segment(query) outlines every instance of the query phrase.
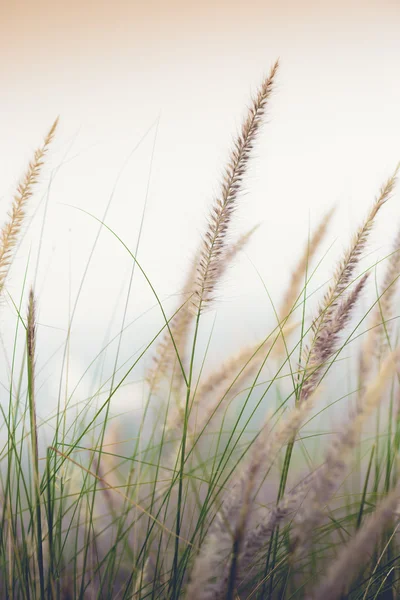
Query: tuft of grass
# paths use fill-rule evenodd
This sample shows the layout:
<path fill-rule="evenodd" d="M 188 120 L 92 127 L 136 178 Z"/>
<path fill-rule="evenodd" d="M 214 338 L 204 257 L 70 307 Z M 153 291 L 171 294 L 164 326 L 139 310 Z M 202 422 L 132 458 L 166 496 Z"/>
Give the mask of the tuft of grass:
<path fill-rule="evenodd" d="M 38 363 L 41 329 L 37 319 L 35 291 L 25 292 L 31 273 L 28 264 L 18 300 L 10 296 L 15 316 L 14 342 L 8 356 L 8 380 L 2 382 L 1 427 L 4 441 L 0 451 L 0 597 L 18 599 L 165 599 L 216 600 L 259 599 L 383 599 L 400 597 L 399 476 L 400 426 L 399 332 L 394 328 L 400 267 L 397 234 L 381 283 L 376 283 L 377 296 L 363 316 L 354 322 L 355 308 L 369 288 L 371 268 L 358 272 L 377 215 L 394 192 L 399 168 L 386 181 L 336 267 L 314 317 L 308 318 L 308 299 L 320 290 L 312 289 L 318 250 L 328 231 L 334 210 L 328 211 L 308 239 L 279 305 L 271 308 L 271 328 L 260 332 L 259 342 L 235 348 L 221 363 L 208 367 L 208 347 L 213 343 L 212 334 L 203 353 L 198 342 L 203 322 L 202 314 L 216 303 L 216 290 L 226 271 L 254 235 L 257 225 L 232 241 L 230 228 L 279 69 L 276 61 L 251 102 L 229 156 L 220 191 L 212 207 L 208 225 L 182 287 L 182 295 L 174 313 L 169 317 L 147 273 L 120 237 L 105 222 L 93 217 L 132 260 L 132 276 L 144 276 L 164 320 L 161 328 L 139 352 L 124 361 L 120 358 L 121 338 L 128 333 L 125 311 L 117 337 L 106 340 L 82 376 L 95 372 L 93 391 L 83 400 L 68 380 L 73 315 L 99 236 L 94 240 L 62 347 L 61 369 L 51 373 L 60 383 L 56 410 L 39 418 L 37 407 L 44 396 L 39 374 L 51 356 Z M 59 120 L 55 121 L 20 182 L 0 237 L 0 293 L 5 294 L 8 274 L 31 199 Z M 143 406 L 139 417 L 132 422 L 112 414 L 112 399 L 129 382 L 131 373 L 151 353 L 154 360 L 144 376 Z M 340 398 L 335 387 L 339 373 L 348 367 L 353 389 Z M 368 328 L 357 347 L 358 328 L 365 320 Z M 341 354 L 350 349 L 355 360 L 344 363 Z M 335 405 L 341 402 L 339 426 L 335 426 Z M 118 341 L 110 373 L 107 358 Z"/>

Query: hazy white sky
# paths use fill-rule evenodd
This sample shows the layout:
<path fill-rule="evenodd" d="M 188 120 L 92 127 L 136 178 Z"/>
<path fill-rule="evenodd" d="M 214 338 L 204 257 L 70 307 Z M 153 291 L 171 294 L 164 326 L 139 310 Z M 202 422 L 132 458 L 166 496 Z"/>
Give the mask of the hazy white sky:
<path fill-rule="evenodd" d="M 17 298 L 29 255 L 28 282 L 34 279 L 40 233 L 43 229 L 37 285 L 42 346 L 40 360 L 45 361 L 62 341 L 71 308 L 98 228 L 94 219 L 71 207 L 79 207 L 101 219 L 109 199 L 114 194 L 106 221 L 131 249 L 135 248 L 143 211 L 146 204 L 139 259 L 163 300 L 179 290 L 187 265 L 205 225 L 208 208 L 218 187 L 220 173 L 250 94 L 278 56 L 282 59 L 276 89 L 247 183 L 248 191 L 236 216 L 234 235 L 261 221 L 258 233 L 220 291 L 213 352 L 219 354 L 219 335 L 224 332 L 224 348 L 239 340 L 255 341 L 274 320 L 261 278 L 277 302 L 307 235 L 309 223 L 314 226 L 327 208 L 337 203 L 339 207 L 324 249 L 334 243 L 315 282 L 325 281 L 344 244 L 400 158 L 400 85 L 398 74 L 400 51 L 400 9 L 397 1 L 345 2 L 254 1 L 238 2 L 15 2 L 1 2 L 0 39 L 2 92 L 0 98 L 0 211 L 5 217 L 14 188 L 31 155 L 57 114 L 62 118 L 41 189 L 31 204 L 32 223 L 21 246 L 9 282 L 9 292 Z M 75 381 L 98 352 L 106 337 L 110 322 L 112 334 L 119 329 L 131 260 L 112 235 L 103 231 L 85 283 L 73 326 L 71 373 Z M 390 251 L 391 238 L 400 224 L 399 192 L 385 208 L 375 233 L 370 262 Z M 122 359 L 139 349 L 160 321 L 155 308 L 134 324 L 123 340 Z M 155 303 L 141 277 L 135 277 L 127 320 L 135 319 Z M 46 191 L 51 171 L 64 161 L 55 176 L 47 199 Z M 8 322 L 6 308 L 2 316 L 2 326 Z M 83 394 L 90 390 L 90 377 Z"/>

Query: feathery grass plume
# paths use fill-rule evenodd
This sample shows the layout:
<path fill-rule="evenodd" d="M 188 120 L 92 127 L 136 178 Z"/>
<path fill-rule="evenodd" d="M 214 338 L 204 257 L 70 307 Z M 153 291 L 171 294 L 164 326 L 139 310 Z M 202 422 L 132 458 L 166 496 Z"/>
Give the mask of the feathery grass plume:
<path fill-rule="evenodd" d="M 285 419 L 281 418 L 272 432 L 268 418 L 251 448 L 249 457 L 244 466 L 230 485 L 230 492 L 214 521 L 201 547 L 193 567 L 186 597 L 198 600 L 220 599 L 227 593 L 232 593 L 240 567 L 238 563 L 246 540 L 247 526 L 256 504 L 256 491 L 264 478 L 275 462 L 283 446 L 293 439 L 314 405 L 314 396 L 310 396 L 307 401 L 291 409 Z"/>
<path fill-rule="evenodd" d="M 377 214 L 380 209 L 389 199 L 394 190 L 398 173 L 400 168 L 400 162 L 392 175 L 381 188 L 378 196 L 372 206 L 364 222 L 357 231 L 350 246 L 344 255 L 337 268 L 333 278 L 333 281 L 326 294 L 320 312 L 323 322 L 329 320 L 336 309 L 339 299 L 346 289 L 351 281 L 356 268 L 363 252 L 365 248 Z"/>
<path fill-rule="evenodd" d="M 368 378 L 373 365 L 374 359 L 378 353 L 382 355 L 386 348 L 386 334 L 390 324 L 385 322 L 390 319 L 393 313 L 393 301 L 397 287 L 396 283 L 400 275 L 400 231 L 399 229 L 394 241 L 391 255 L 387 259 L 385 271 L 381 286 L 379 299 L 373 310 L 370 321 L 370 328 L 368 332 L 360 354 L 360 380 L 361 388 L 365 387 Z"/>
<path fill-rule="evenodd" d="M 174 348 L 169 331 L 165 332 L 161 341 L 156 350 L 153 364 L 146 378 L 152 390 L 155 390 L 159 381 L 168 374 L 171 374 L 172 368 L 176 358 L 175 346 L 184 365 L 185 361 L 185 352 L 187 345 L 191 324 L 194 318 L 193 312 L 190 308 L 190 300 L 194 290 L 198 266 L 195 258 L 190 269 L 181 295 L 184 299 L 184 303 L 174 316 L 170 322 L 170 328 L 175 344 Z M 236 257 L 245 247 L 260 225 L 256 225 L 248 231 L 240 236 L 227 250 L 221 269 L 221 277 L 226 270 Z"/>
<path fill-rule="evenodd" d="M 289 318 L 296 302 L 298 301 L 299 295 L 303 284 L 306 271 L 309 264 L 325 236 L 334 213 L 337 207 L 333 207 L 324 214 L 318 226 L 305 246 L 304 250 L 296 266 L 293 270 L 289 285 L 282 302 L 279 313 L 279 320 L 282 321 Z"/>
<path fill-rule="evenodd" d="M 268 511 L 266 515 L 260 520 L 254 528 L 247 533 L 242 553 L 239 560 L 239 567 L 240 569 L 238 578 L 243 583 L 250 575 L 250 569 L 255 562 L 259 553 L 268 543 L 273 532 L 279 526 L 283 524 L 293 517 L 306 496 L 318 471 L 318 469 L 308 475 L 293 488 L 287 492 L 273 509 Z"/>
<path fill-rule="evenodd" d="M 354 273 L 365 247 L 377 213 L 390 197 L 394 189 L 398 172 L 400 167 L 400 162 L 395 171 L 382 187 L 364 222 L 357 231 L 351 244 L 337 267 L 331 284 L 319 309 L 318 314 L 312 324 L 313 338 L 311 349 L 305 348 L 305 366 L 306 376 L 311 370 L 311 376 L 308 376 L 303 384 L 300 396 L 300 401 L 307 397 L 318 383 L 318 378 L 321 366 L 335 352 L 339 321 L 343 321 L 345 325 L 350 317 L 350 312 L 345 316 L 344 311 L 346 302 L 343 298 L 348 287 L 352 281 Z M 366 280 L 362 278 L 356 289 L 359 294 Z M 353 293 L 353 303 L 346 308 L 351 310 L 356 298 Z"/>
<path fill-rule="evenodd" d="M 28 381 L 28 393 L 31 435 L 33 478 L 36 513 L 36 521 L 32 528 L 32 532 L 35 537 L 38 567 L 39 573 L 40 595 L 44 597 L 44 574 L 43 555 L 42 532 L 40 485 L 38 442 L 35 391 L 35 361 L 36 357 L 35 353 L 36 345 L 36 311 L 35 298 L 33 288 L 31 288 L 29 295 L 28 311 L 26 335 L 27 335 L 27 359 Z"/>
<path fill-rule="evenodd" d="M 279 61 L 276 61 L 270 72 L 269 76 L 264 80 L 256 96 L 253 100 L 241 130 L 234 143 L 234 147 L 224 174 L 220 196 L 216 198 L 215 203 L 210 215 L 210 220 L 208 228 L 203 239 L 192 301 L 195 312 L 201 311 L 213 298 L 213 294 L 217 281 L 219 280 L 226 250 L 226 238 L 229 226 L 242 186 L 242 182 L 248 167 L 251 152 L 264 115 L 266 110 L 267 102 L 272 92 Z"/>
<path fill-rule="evenodd" d="M 345 596 L 349 586 L 368 555 L 372 552 L 382 533 L 395 522 L 400 520 L 399 504 L 400 500 L 400 487 L 396 486 L 378 506 L 346 546 L 341 548 L 338 558 L 329 566 L 326 575 L 320 585 L 308 596 L 308 600 L 317 600 L 321 598 L 325 600 L 339 600 Z"/>
<path fill-rule="evenodd" d="M 397 368 L 400 357 L 400 348 L 398 348 L 386 357 L 377 376 L 367 387 L 365 393 L 350 419 L 346 420 L 333 442 L 327 451 L 325 460 L 314 480 L 306 500 L 294 519 L 293 536 L 293 549 L 299 556 L 310 540 L 312 531 L 321 521 L 325 507 L 333 495 L 345 470 L 351 450 L 355 448 L 361 432 L 362 426 L 380 402 L 384 391 L 388 385 L 390 378 Z"/>
<path fill-rule="evenodd" d="M 43 145 L 35 151 L 33 159 L 29 164 L 28 168 L 22 180 L 18 185 L 9 215 L 9 219 L 3 226 L 0 233 L 0 294 L 2 293 L 12 260 L 12 254 L 18 240 L 18 238 L 26 212 L 26 207 L 27 203 L 33 194 L 33 189 L 38 180 L 48 148 L 54 137 L 58 121 L 58 117 L 53 124 L 44 140 Z"/>
<path fill-rule="evenodd" d="M 35 362 L 36 340 L 36 306 L 33 288 L 31 288 L 29 294 L 28 312 L 27 321 L 27 327 L 26 331 L 27 335 L 28 375 L 28 380 L 30 399 L 30 410 L 31 430 L 34 464 L 38 466 L 38 443 L 37 430 L 36 413 L 35 390 L 34 384 L 35 380 Z"/>
<path fill-rule="evenodd" d="M 316 389 L 323 369 L 329 360 L 337 350 L 339 335 L 348 323 L 350 319 L 352 310 L 368 279 L 370 273 L 365 273 L 359 280 L 353 290 L 345 297 L 340 302 L 335 313 L 331 314 L 331 319 L 325 323 L 316 333 L 308 358 L 305 368 L 305 376 L 300 395 L 300 402 L 306 400 L 311 393 Z"/>

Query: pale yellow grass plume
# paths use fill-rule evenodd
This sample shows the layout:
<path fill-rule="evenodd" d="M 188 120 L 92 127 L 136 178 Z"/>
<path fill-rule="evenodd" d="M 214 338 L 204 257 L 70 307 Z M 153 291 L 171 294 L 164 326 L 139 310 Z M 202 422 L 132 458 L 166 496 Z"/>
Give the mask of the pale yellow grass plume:
<path fill-rule="evenodd" d="M 396 486 L 378 506 L 373 513 L 346 546 L 342 547 L 336 560 L 330 565 L 322 582 L 307 599 L 310 600 L 317 600 L 321 598 L 325 600 L 339 600 L 345 597 L 349 586 L 360 568 L 369 556 L 384 531 L 391 526 L 394 530 L 394 524 L 400 520 L 400 487 Z"/>
<path fill-rule="evenodd" d="M 219 279 L 226 251 L 226 239 L 228 228 L 242 188 L 243 179 L 246 173 L 252 149 L 266 110 L 268 100 L 271 95 L 278 66 L 278 60 L 272 68 L 269 76 L 265 78 L 256 96 L 252 102 L 240 132 L 235 141 L 223 178 L 221 193 L 216 199 L 210 215 L 209 225 L 203 239 L 192 301 L 195 312 L 201 311 L 213 298 L 216 283 Z"/>
<path fill-rule="evenodd" d="M 346 290 L 353 278 L 354 273 L 362 254 L 365 248 L 377 214 L 383 205 L 387 202 L 394 190 L 395 185 L 400 166 L 400 163 L 396 168 L 393 174 L 385 183 L 382 187 L 365 220 L 359 228 L 354 236 L 353 240 L 337 267 L 331 284 L 325 296 L 320 312 L 322 319 L 322 323 L 328 321 L 335 310 L 342 295 Z"/>
<path fill-rule="evenodd" d="M 292 409 L 280 419 L 273 429 L 268 418 L 251 448 L 246 462 L 229 486 L 230 491 L 208 533 L 196 558 L 187 592 L 187 597 L 196 600 L 210 600 L 224 597 L 226 590 L 234 585 L 240 571 L 240 559 L 244 557 L 246 552 L 246 539 L 249 521 L 256 506 L 257 491 L 264 478 L 275 462 L 283 446 L 293 439 L 314 405 L 314 395 L 306 402 Z"/>
<path fill-rule="evenodd" d="M 278 319 L 280 323 L 287 326 L 295 308 L 304 285 L 307 271 L 310 264 L 325 236 L 332 218 L 335 211 L 335 207 L 333 207 L 323 216 L 319 224 L 304 248 L 304 250 L 297 264 L 293 270 L 291 278 L 286 292 L 283 298 L 278 314 Z M 283 354 L 285 350 L 285 340 L 283 336 L 277 340 L 274 350 L 274 355 L 279 356 Z"/>
<path fill-rule="evenodd" d="M 4 286 L 12 260 L 12 254 L 18 240 L 19 235 L 26 212 L 26 206 L 33 193 L 33 189 L 38 180 L 48 148 L 54 137 L 56 129 L 58 123 L 58 119 L 56 119 L 44 140 L 43 145 L 35 151 L 33 159 L 29 164 L 28 168 L 22 180 L 19 184 L 15 193 L 8 221 L 3 225 L 0 235 L 0 295 L 3 291 Z"/>
<path fill-rule="evenodd" d="M 315 388 L 318 384 L 322 368 L 337 350 L 340 332 L 349 321 L 353 307 L 366 282 L 367 274 L 361 278 L 352 292 L 346 294 L 347 290 L 354 278 L 355 271 L 366 245 L 376 216 L 381 207 L 387 202 L 394 189 L 400 164 L 393 174 L 382 187 L 366 218 L 355 234 L 352 242 L 339 263 L 334 274 L 333 281 L 330 285 L 312 325 L 313 337 L 310 348 L 305 348 L 304 356 L 305 370 L 303 383 L 300 394 L 299 400 L 303 401 Z"/>
<path fill-rule="evenodd" d="M 197 264 L 196 259 L 194 259 L 185 282 L 183 290 L 181 294 L 182 300 L 178 312 L 174 315 L 169 324 L 171 333 L 167 331 L 164 334 L 156 350 L 153 364 L 147 375 L 147 379 L 152 390 L 155 390 L 159 382 L 165 377 L 169 375 L 171 377 L 173 368 L 176 361 L 176 351 L 177 351 L 183 365 L 186 361 L 186 353 L 191 326 L 194 320 L 193 310 L 191 310 L 190 301 L 194 291 L 197 272 Z M 245 247 L 259 226 L 257 225 L 248 231 L 240 236 L 237 241 L 231 244 L 227 249 L 221 269 L 221 278 L 225 271 L 238 255 Z M 180 370 L 176 368 L 176 375 L 181 382 L 180 374 Z M 174 344 L 171 338 L 172 333 Z"/>
<path fill-rule="evenodd" d="M 375 359 L 384 354 L 387 349 L 387 336 L 390 331 L 390 323 L 386 322 L 393 316 L 393 302 L 396 291 L 398 287 L 396 284 L 400 275 L 400 229 L 395 238 L 391 254 L 386 261 L 386 267 L 380 290 L 379 298 L 372 312 L 369 322 L 369 329 L 360 354 L 360 380 L 361 388 L 365 387 L 367 381 L 371 373 Z"/>
<path fill-rule="evenodd" d="M 294 519 L 293 536 L 293 545 L 298 556 L 305 549 L 310 541 L 312 531 L 320 524 L 326 505 L 331 499 L 343 476 L 351 452 L 357 445 L 363 425 L 380 402 L 393 374 L 399 366 L 400 347 L 386 357 L 376 378 L 367 386 L 366 390 L 353 415 L 343 423 L 341 430 L 334 439 L 327 451 L 325 460 L 314 480 L 306 500 Z"/>

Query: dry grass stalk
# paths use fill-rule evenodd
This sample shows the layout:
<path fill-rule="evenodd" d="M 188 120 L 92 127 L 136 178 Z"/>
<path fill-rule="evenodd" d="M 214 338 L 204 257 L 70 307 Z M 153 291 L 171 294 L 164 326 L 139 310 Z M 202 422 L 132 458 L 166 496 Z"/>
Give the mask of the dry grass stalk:
<path fill-rule="evenodd" d="M 395 521 L 399 521 L 400 517 L 399 507 L 400 495 L 400 487 L 396 486 L 378 506 L 361 528 L 345 547 L 341 548 L 338 558 L 330 565 L 323 581 L 308 598 L 308 600 L 316 600 L 320 598 L 327 600 L 339 600 L 345 596 L 348 587 L 362 565 L 369 553 L 373 551 L 376 544 L 383 532 Z"/>
<path fill-rule="evenodd" d="M 203 543 L 194 565 L 186 596 L 198 600 L 208 600 L 222 598 L 226 592 L 229 581 L 232 586 L 237 578 L 240 566 L 239 561 L 243 550 L 247 532 L 247 526 L 256 505 L 256 492 L 266 473 L 270 470 L 283 446 L 293 439 L 302 424 L 314 405 L 314 397 L 310 397 L 308 401 L 292 409 L 285 418 L 281 418 L 273 431 L 270 430 L 270 425 L 268 420 L 261 430 L 250 451 L 248 460 L 230 486 L 231 490 L 208 533 Z"/>
<path fill-rule="evenodd" d="M 243 179 L 247 170 L 251 152 L 265 112 L 268 100 L 272 92 L 275 78 L 278 68 L 278 60 L 272 68 L 270 74 L 263 82 L 250 107 L 240 133 L 235 141 L 228 165 L 225 169 L 220 196 L 215 200 L 215 204 L 211 212 L 209 225 L 203 239 L 192 301 L 195 312 L 201 311 L 213 298 L 215 286 L 220 276 L 226 250 L 226 238 L 229 226 L 242 186 Z"/>
<path fill-rule="evenodd" d="M 306 374 L 311 371 L 311 376 L 308 376 L 301 389 L 300 401 L 304 400 L 313 390 L 318 383 L 318 378 L 321 367 L 332 355 L 336 348 L 339 321 L 347 322 L 350 316 L 350 311 L 346 316 L 344 312 L 346 302 L 343 298 L 348 287 L 351 283 L 357 266 L 364 250 L 376 216 L 381 207 L 388 201 L 395 187 L 396 179 L 400 167 L 400 163 L 394 173 L 381 188 L 380 192 L 368 214 L 365 220 L 356 233 L 351 244 L 336 269 L 335 274 L 312 326 L 314 336 L 310 350 L 305 348 L 305 364 Z M 356 289 L 358 294 L 365 283 L 365 279 L 361 279 Z M 352 304 L 346 307 L 351 310 Z M 353 295 L 353 304 L 356 299 Z"/>
<path fill-rule="evenodd" d="M 351 450 L 355 448 L 363 426 L 365 422 L 379 403 L 391 377 L 397 368 L 400 355 L 400 347 L 386 357 L 377 376 L 368 386 L 364 395 L 351 418 L 344 423 L 340 432 L 335 438 L 327 452 L 325 461 L 314 480 L 306 500 L 294 519 L 293 538 L 293 547 L 299 556 L 310 541 L 312 532 L 322 519 L 325 507 L 332 497 L 344 473 Z"/>
<path fill-rule="evenodd" d="M 183 299 L 184 304 L 170 322 L 170 329 L 178 352 L 182 363 L 185 364 L 186 352 L 191 325 L 194 319 L 193 311 L 190 306 L 190 301 L 194 291 L 197 272 L 198 269 L 196 260 L 193 260 L 181 295 Z M 176 358 L 176 353 L 174 345 L 172 342 L 170 332 L 166 330 L 161 341 L 156 350 L 152 367 L 147 376 L 147 380 L 152 390 L 156 389 L 159 382 L 166 376 L 171 374 Z M 221 277 L 236 257 L 245 247 L 258 227 L 258 224 L 247 232 L 241 235 L 236 242 L 230 245 L 225 255 L 223 263 L 221 266 Z M 180 371 L 177 376 L 181 382 Z"/>
<path fill-rule="evenodd" d="M 33 189 L 38 180 L 48 148 L 54 137 L 56 129 L 58 123 L 58 119 L 56 119 L 46 137 L 42 146 L 35 151 L 33 159 L 29 164 L 28 168 L 22 180 L 19 184 L 15 193 L 8 221 L 3 226 L 0 233 L 0 295 L 3 291 L 5 282 L 11 264 L 13 251 L 17 243 L 19 235 L 26 212 L 26 206 L 33 193 Z"/>

